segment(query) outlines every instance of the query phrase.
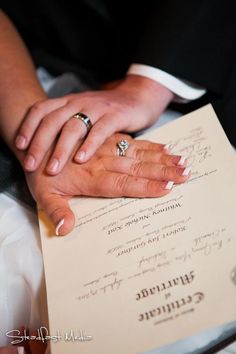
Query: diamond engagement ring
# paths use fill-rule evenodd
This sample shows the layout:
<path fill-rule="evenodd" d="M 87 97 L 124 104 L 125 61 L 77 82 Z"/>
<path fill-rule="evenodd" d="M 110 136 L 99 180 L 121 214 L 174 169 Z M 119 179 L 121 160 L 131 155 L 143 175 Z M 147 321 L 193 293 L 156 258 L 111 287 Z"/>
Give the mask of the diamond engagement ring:
<path fill-rule="evenodd" d="M 125 156 L 125 152 L 128 148 L 129 146 L 129 142 L 126 140 L 121 140 L 121 141 L 117 143 L 117 147 L 118 147 L 117 151 L 117 155 L 120 156 Z"/>

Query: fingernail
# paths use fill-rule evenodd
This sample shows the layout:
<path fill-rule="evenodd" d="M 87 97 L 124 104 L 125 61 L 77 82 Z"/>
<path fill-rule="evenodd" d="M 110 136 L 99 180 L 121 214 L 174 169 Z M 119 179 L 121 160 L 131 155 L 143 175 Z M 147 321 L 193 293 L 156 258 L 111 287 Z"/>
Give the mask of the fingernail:
<path fill-rule="evenodd" d="M 63 219 L 61 220 L 60 220 L 56 227 L 55 232 L 57 237 L 58 236 L 60 235 L 59 232 L 59 231 L 61 227 L 64 223 L 64 219 Z"/>
<path fill-rule="evenodd" d="M 182 176 L 186 176 L 190 173 L 191 169 L 191 168 L 188 167 L 184 169 L 182 173 Z"/>
<path fill-rule="evenodd" d="M 166 144 L 166 146 L 165 144 L 163 148 L 166 150 L 169 150 L 171 146 L 171 144 Z"/>
<path fill-rule="evenodd" d="M 18 354 L 24 354 L 25 353 L 24 349 L 25 348 L 21 346 L 21 347 L 16 348 L 18 349 Z"/>
<path fill-rule="evenodd" d="M 183 156 L 181 156 L 179 160 L 177 165 L 179 166 L 183 166 L 186 160 L 187 159 Z"/>
<path fill-rule="evenodd" d="M 83 161 L 85 157 L 86 153 L 85 155 L 85 151 L 80 151 L 80 153 L 79 151 L 77 155 L 76 153 L 75 160 L 78 161 Z"/>
<path fill-rule="evenodd" d="M 15 142 L 17 147 L 20 149 L 23 149 L 24 148 L 26 144 L 26 140 L 24 136 L 20 135 L 19 134 L 16 138 Z"/>
<path fill-rule="evenodd" d="M 167 184 L 166 184 L 164 189 L 168 190 L 172 189 L 172 188 L 174 184 L 174 182 L 172 181 L 168 181 Z"/>
<path fill-rule="evenodd" d="M 29 155 L 25 160 L 24 164 L 26 169 L 28 170 L 32 170 L 34 168 L 35 162 L 35 158 L 31 155 Z"/>
<path fill-rule="evenodd" d="M 53 158 L 48 167 L 48 171 L 49 170 L 52 172 L 56 172 L 58 170 L 59 164 L 59 160 L 55 158 Z"/>

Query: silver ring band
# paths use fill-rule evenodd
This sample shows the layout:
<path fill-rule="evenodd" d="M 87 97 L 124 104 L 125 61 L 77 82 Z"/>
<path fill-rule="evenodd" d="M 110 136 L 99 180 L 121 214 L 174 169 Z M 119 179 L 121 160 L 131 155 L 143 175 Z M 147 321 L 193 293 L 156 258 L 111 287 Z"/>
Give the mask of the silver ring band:
<path fill-rule="evenodd" d="M 92 127 L 92 123 L 88 116 L 81 112 L 76 113 L 74 116 L 73 114 L 73 118 L 75 118 L 81 120 L 85 125 L 87 129 L 87 132 L 89 132 Z"/>
<path fill-rule="evenodd" d="M 117 151 L 117 155 L 120 156 L 125 156 L 125 152 L 128 148 L 129 146 L 129 142 L 126 140 L 121 140 L 121 141 L 117 143 L 117 147 L 118 147 Z"/>

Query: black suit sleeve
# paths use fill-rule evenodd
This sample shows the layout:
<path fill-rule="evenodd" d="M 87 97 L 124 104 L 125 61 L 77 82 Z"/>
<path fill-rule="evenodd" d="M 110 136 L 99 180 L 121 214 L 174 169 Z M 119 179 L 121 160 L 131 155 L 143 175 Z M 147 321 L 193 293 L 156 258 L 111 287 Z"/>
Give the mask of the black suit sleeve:
<path fill-rule="evenodd" d="M 235 108 L 236 90 L 236 22 L 235 18 L 236 8 L 236 2 L 232 0 L 200 0 L 196 1 L 190 0 L 180 0 L 178 1 L 167 0 L 154 2 L 150 18 L 143 19 L 143 23 L 147 23 L 142 33 L 133 61 L 157 67 L 175 76 L 195 83 L 200 85 L 208 90 L 207 100 L 215 105 L 215 108 L 220 117 L 223 126 L 232 143 L 236 146 L 236 132 L 233 126 L 235 122 L 231 115 L 236 114 Z"/>
<path fill-rule="evenodd" d="M 190 80 L 215 92 L 221 94 L 227 81 L 231 68 L 234 63 L 235 38 L 236 28 L 235 15 L 236 7 L 234 1 L 220 0 L 200 0 L 196 1 L 190 0 L 167 0 L 163 1 L 157 1 L 151 12 L 151 17 L 143 20 L 147 21 L 147 25 L 143 33 L 136 53 L 134 57 L 134 62 L 143 63 L 157 67 L 183 79 Z"/>

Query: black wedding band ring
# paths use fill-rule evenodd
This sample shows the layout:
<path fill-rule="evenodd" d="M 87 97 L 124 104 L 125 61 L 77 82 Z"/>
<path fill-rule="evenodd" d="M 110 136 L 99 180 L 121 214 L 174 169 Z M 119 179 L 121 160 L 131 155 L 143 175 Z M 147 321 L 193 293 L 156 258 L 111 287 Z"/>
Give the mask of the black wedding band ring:
<path fill-rule="evenodd" d="M 87 132 L 89 132 L 92 127 L 92 125 L 91 121 L 88 116 L 81 112 L 76 113 L 74 116 L 73 114 L 73 118 L 75 118 L 82 121 L 85 125 L 87 129 Z"/>

